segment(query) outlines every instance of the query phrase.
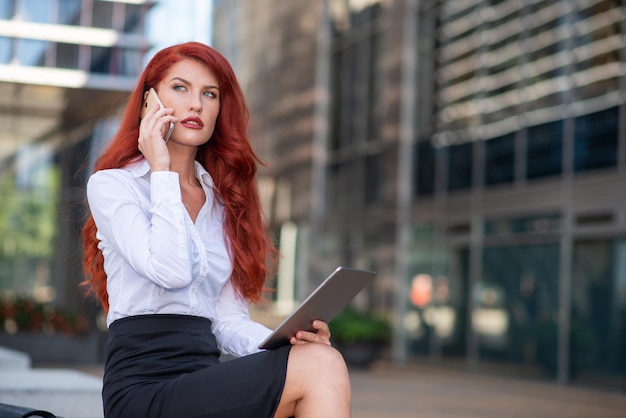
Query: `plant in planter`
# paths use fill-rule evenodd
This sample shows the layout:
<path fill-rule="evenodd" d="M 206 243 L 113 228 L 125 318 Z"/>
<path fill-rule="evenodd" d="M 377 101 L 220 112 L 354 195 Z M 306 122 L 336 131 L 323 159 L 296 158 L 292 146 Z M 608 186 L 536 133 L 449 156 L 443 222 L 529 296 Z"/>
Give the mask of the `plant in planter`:
<path fill-rule="evenodd" d="M 0 346 L 27 353 L 33 362 L 94 362 L 98 361 L 100 338 L 98 334 L 89 331 L 89 323 L 85 316 L 36 301 L 30 298 L 18 297 L 0 297 Z"/>
<path fill-rule="evenodd" d="M 359 311 L 353 308 L 347 308 L 329 322 L 333 345 L 343 354 L 345 360 L 348 365 L 360 368 L 366 368 L 375 360 L 380 356 L 381 350 L 389 344 L 391 337 L 392 330 L 389 322 L 385 319 L 367 312 Z"/>
<path fill-rule="evenodd" d="M 0 298 L 0 332 L 5 332 L 9 334 L 15 334 L 19 332 L 31 332 L 48 334 L 49 335 L 58 333 L 72 336 L 73 335 L 84 333 L 87 331 L 88 323 L 85 317 L 66 310 L 56 308 L 51 305 L 38 302 L 28 298 L 17 297 L 19 298 Z"/>

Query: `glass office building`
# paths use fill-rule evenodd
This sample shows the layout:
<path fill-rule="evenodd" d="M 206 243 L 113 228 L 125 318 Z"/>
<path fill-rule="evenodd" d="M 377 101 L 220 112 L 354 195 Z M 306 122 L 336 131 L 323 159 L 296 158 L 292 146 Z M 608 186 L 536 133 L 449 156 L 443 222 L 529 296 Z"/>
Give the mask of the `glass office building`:
<path fill-rule="evenodd" d="M 338 263 L 378 270 L 378 279 L 358 303 L 387 313 L 397 328 L 390 357 L 401 362 L 427 359 L 480 371 L 522 375 L 561 382 L 624 389 L 626 375 L 626 198 L 622 190 L 626 184 L 626 7 L 622 0 L 365 0 L 281 3 L 266 1 L 216 1 L 215 46 L 228 54 L 241 74 L 262 149 L 271 165 L 266 174 L 270 218 L 280 233 L 298 229 L 294 259 L 295 293 Z M 247 29 L 254 19 L 264 29 L 262 38 Z"/>
<path fill-rule="evenodd" d="M 150 48 L 145 36 L 144 19 L 154 2 L 135 0 L 108 1 L 98 0 L 0 0 L 0 126 L 0 230 L 0 294 L 26 297 L 83 312 L 96 307 L 85 303 L 83 292 L 78 284 L 82 279 L 80 232 L 85 213 L 84 198 L 85 176 L 92 162 L 92 156 L 110 135 L 116 124 L 114 114 L 124 102 L 143 66 L 144 54 Z"/>

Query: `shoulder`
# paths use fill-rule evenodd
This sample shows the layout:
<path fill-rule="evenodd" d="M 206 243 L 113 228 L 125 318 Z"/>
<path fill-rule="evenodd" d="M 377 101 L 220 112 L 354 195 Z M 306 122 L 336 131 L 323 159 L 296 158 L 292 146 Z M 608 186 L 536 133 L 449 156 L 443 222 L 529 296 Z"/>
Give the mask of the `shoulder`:
<path fill-rule="evenodd" d="M 116 194 L 123 193 L 123 189 L 135 189 L 140 186 L 141 180 L 150 170 L 144 172 L 142 161 L 135 163 L 126 167 L 120 168 L 100 170 L 92 174 L 87 181 L 87 193 L 89 194 L 102 192 Z"/>

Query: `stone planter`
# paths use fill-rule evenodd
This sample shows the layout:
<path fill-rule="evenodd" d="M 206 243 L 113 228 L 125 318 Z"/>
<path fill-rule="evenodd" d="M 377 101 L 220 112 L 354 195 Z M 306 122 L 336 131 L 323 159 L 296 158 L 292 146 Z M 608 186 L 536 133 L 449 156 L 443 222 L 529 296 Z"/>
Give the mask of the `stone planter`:
<path fill-rule="evenodd" d="M 366 369 L 375 361 L 379 358 L 385 345 L 383 342 L 377 341 L 370 341 L 362 340 L 349 343 L 341 343 L 339 342 L 334 344 L 343 356 L 346 363 L 349 367 L 360 369 Z"/>
<path fill-rule="evenodd" d="M 96 363 L 102 361 L 101 356 L 104 339 L 99 333 L 93 333 L 82 335 L 70 336 L 58 334 L 52 335 L 48 335 L 41 333 L 25 333 L 19 332 L 13 335 L 4 333 L 0 333 L 0 346 L 1 346 L 29 354 L 33 363 Z"/>

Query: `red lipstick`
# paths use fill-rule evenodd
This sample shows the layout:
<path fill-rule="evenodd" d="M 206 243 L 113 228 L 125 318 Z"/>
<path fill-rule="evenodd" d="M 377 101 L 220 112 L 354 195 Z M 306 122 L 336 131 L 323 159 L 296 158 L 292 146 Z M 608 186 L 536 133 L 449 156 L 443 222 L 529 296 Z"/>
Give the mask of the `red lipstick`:
<path fill-rule="evenodd" d="M 205 126 L 204 125 L 202 121 L 199 117 L 188 117 L 180 122 L 180 124 L 188 128 L 195 129 L 201 129 Z"/>

